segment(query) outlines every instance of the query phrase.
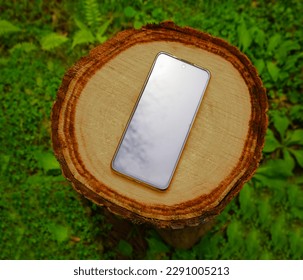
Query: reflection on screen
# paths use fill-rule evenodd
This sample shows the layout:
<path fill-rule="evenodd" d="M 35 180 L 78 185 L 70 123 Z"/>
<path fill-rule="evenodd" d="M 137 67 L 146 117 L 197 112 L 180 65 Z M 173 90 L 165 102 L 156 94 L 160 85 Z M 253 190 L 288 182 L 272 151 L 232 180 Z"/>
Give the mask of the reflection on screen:
<path fill-rule="evenodd" d="M 209 77 L 208 72 L 202 69 L 162 53 L 159 55 L 143 92 L 113 162 L 113 168 L 117 171 L 138 180 L 160 189 L 166 189 L 169 184 L 181 152 L 200 102 L 203 96 Z"/>

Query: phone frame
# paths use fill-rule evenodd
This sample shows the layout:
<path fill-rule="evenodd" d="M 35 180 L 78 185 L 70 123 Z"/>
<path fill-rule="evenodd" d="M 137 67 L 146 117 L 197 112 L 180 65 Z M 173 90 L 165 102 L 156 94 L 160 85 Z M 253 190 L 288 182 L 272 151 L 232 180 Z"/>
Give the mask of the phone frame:
<path fill-rule="evenodd" d="M 151 67 L 142 87 L 139 95 L 133 108 L 129 118 L 126 124 L 123 132 L 116 149 L 113 157 L 111 161 L 111 169 L 114 173 L 148 187 L 158 190 L 162 192 L 166 190 L 170 185 L 179 162 L 194 122 L 196 118 L 197 114 L 206 91 L 211 77 L 211 74 L 209 70 L 205 68 L 195 64 L 183 59 L 177 57 L 167 52 L 161 51 L 155 57 Z M 163 54 L 175 59 L 198 68 L 208 73 L 208 78 L 205 87 L 197 105 L 195 112 L 194 112 L 192 120 L 180 150 L 173 169 L 170 175 L 168 182 L 164 188 L 160 188 L 154 185 L 144 181 L 138 178 L 133 177 L 119 171 L 114 168 L 114 162 L 118 153 L 125 136 L 128 130 L 130 124 L 137 109 L 138 105 L 145 90 L 147 84 L 153 71 L 158 58 L 158 57 Z"/>

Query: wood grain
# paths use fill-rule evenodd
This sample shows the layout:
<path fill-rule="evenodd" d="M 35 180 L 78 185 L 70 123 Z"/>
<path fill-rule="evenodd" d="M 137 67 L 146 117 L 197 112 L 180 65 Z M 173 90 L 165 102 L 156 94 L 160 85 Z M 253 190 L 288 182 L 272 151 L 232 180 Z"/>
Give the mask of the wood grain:
<path fill-rule="evenodd" d="M 62 167 L 63 173 L 72 183 L 76 190 L 96 203 L 106 206 L 110 211 L 130 219 L 135 222 L 148 222 L 160 228 L 182 228 L 188 225 L 198 225 L 221 212 L 231 199 L 238 193 L 245 182 L 250 179 L 258 165 L 261 155 L 267 123 L 267 101 L 265 91 L 255 69 L 246 56 L 237 49 L 222 40 L 190 28 L 180 28 L 169 21 L 158 25 L 149 25 L 139 30 L 127 30 L 118 34 L 110 40 L 91 51 L 89 56 L 83 58 L 66 73 L 53 108 L 52 117 L 52 139 L 55 153 Z M 110 164 L 119 141 L 156 54 L 160 51 L 164 51 L 209 69 L 211 73 L 211 79 L 170 187 L 164 192 L 155 191 L 113 173 Z"/>

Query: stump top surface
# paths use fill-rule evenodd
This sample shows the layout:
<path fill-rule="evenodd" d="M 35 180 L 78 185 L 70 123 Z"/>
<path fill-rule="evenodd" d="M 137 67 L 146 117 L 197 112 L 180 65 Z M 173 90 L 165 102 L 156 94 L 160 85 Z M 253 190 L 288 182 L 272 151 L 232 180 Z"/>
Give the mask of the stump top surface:
<path fill-rule="evenodd" d="M 191 29 L 184 29 L 164 24 L 159 29 L 146 28 L 139 31 L 134 30 L 121 33 L 103 45 L 93 50 L 88 57 L 84 58 L 67 73 L 58 94 L 57 101 L 53 109 L 53 140 L 55 152 L 61 164 L 65 176 L 71 180 L 75 188 L 89 198 L 97 203 L 106 205 L 111 211 L 138 221 L 149 221 L 160 226 L 181 227 L 185 224 L 195 224 L 221 211 L 227 203 L 240 189 L 244 182 L 249 179 L 256 168 L 261 155 L 266 125 L 266 99 L 265 92 L 254 68 L 243 54 L 223 41 L 197 31 L 190 34 Z M 114 173 L 110 166 L 114 153 L 156 54 L 160 51 L 164 51 L 208 69 L 211 73 L 211 79 L 170 186 L 165 192 L 156 191 Z"/>

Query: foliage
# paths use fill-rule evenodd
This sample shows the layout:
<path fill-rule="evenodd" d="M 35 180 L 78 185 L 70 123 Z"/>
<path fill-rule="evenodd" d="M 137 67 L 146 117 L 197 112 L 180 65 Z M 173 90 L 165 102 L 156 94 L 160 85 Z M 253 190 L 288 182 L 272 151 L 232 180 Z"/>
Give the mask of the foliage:
<path fill-rule="evenodd" d="M 104 0 L 52 1 L 1 1 L 0 36 L 0 107 L 0 186 L 1 190 L 0 207 L 0 259 L 105 259 L 118 257 L 135 258 L 142 255 L 150 259 L 303 259 L 303 103 L 303 35 L 302 24 L 303 2 L 294 0 L 286 1 L 217 1 L 174 1 L 146 0 L 122 1 Z M 61 175 L 59 166 L 52 152 L 50 137 L 50 111 L 65 70 L 96 45 L 102 43 L 119 31 L 128 28 L 139 28 L 144 24 L 172 19 L 177 25 L 194 27 L 224 39 L 235 45 L 248 56 L 256 67 L 267 90 L 269 102 L 269 128 L 267 132 L 262 162 L 256 174 L 218 218 L 213 229 L 190 250 L 173 249 L 162 241 L 156 232 L 146 228 L 144 235 L 145 245 L 140 246 L 126 236 L 115 243 L 109 240 L 110 225 L 99 208 L 79 197 Z"/>
<path fill-rule="evenodd" d="M 9 34 L 7 33 L 12 33 L 20 31 L 20 28 L 14 25 L 8 21 L 6 20 L 0 20 L 0 35 Z"/>
<path fill-rule="evenodd" d="M 60 34 L 53 32 L 42 37 L 40 42 L 41 44 L 42 50 L 51 50 L 59 46 L 67 41 L 68 39 L 64 36 Z"/>

